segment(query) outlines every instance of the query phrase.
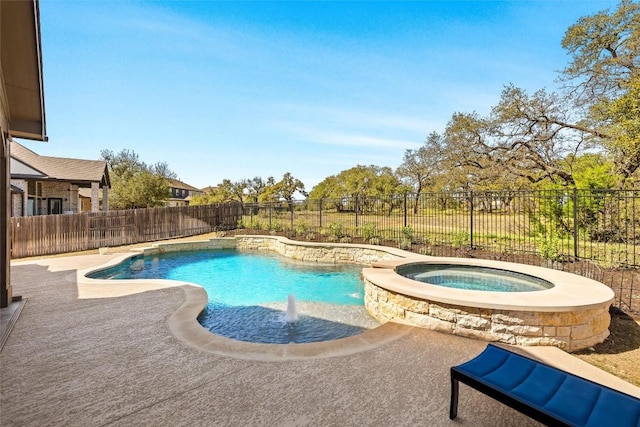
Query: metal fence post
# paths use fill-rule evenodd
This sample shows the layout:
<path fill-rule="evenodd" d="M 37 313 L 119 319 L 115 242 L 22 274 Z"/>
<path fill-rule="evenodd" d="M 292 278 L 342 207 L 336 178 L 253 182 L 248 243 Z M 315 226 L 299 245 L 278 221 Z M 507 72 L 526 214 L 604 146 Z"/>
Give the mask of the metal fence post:
<path fill-rule="evenodd" d="M 578 257 L 578 228 L 577 197 L 577 188 L 574 188 L 573 191 L 573 230 L 574 238 L 573 236 L 574 244 L 574 257 L 577 261 Z"/>
<path fill-rule="evenodd" d="M 355 226 L 357 229 L 358 225 L 358 197 L 356 194 L 355 199 Z"/>
<path fill-rule="evenodd" d="M 322 211 L 323 199 L 320 199 L 319 202 L 319 228 L 322 228 Z"/>
<path fill-rule="evenodd" d="M 469 191 L 470 209 L 470 249 L 474 249 L 474 195 L 473 191 Z"/>
<path fill-rule="evenodd" d="M 293 202 L 290 202 L 290 213 L 291 231 L 295 230 L 294 229 L 294 206 Z"/>
<path fill-rule="evenodd" d="M 273 229 L 272 228 L 272 203 L 270 203 L 268 204 L 269 208 L 269 230 Z"/>
<path fill-rule="evenodd" d="M 403 203 L 404 215 L 404 227 L 407 227 L 407 192 L 404 192 L 404 199 Z"/>

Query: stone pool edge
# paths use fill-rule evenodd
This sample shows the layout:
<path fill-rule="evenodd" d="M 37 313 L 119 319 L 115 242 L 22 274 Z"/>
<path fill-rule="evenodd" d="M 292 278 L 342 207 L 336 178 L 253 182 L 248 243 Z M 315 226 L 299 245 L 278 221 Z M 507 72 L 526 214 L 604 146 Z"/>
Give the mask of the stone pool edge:
<path fill-rule="evenodd" d="M 365 285 L 365 306 L 370 314 L 380 322 L 394 320 L 445 333 L 484 340 L 524 346 L 554 346 L 570 352 L 590 347 L 604 341 L 609 335 L 610 316 L 609 308 L 614 299 L 614 292 L 602 283 L 575 274 L 535 266 L 490 260 L 432 257 L 427 260 L 397 260 L 374 263 L 371 268 L 362 269 Z M 553 284 L 551 289 L 529 292 L 496 292 L 455 289 L 418 282 L 399 275 L 396 271 L 398 267 L 421 263 L 428 264 L 455 264 L 494 268 L 526 274 L 541 278 Z"/>
<path fill-rule="evenodd" d="M 477 339 L 527 346 L 554 346 L 569 352 L 592 346 L 608 338 L 610 319 L 608 310 L 613 298 L 613 291 L 605 285 L 577 275 L 539 267 L 488 260 L 429 257 L 385 246 L 294 241 L 281 236 L 239 235 L 200 241 L 161 243 L 135 250 L 144 254 L 203 249 L 233 249 L 277 252 L 281 255 L 302 261 L 362 264 L 365 283 L 365 309 L 383 325 L 353 337 L 318 343 L 296 344 L 269 344 L 247 343 L 212 334 L 197 323 L 197 316 L 206 305 L 207 293 L 197 285 L 177 283 L 172 286 L 184 285 L 186 301 L 168 320 L 169 328 L 176 337 L 187 344 L 202 350 L 235 357 L 268 360 L 284 360 L 308 357 L 327 357 L 358 352 L 392 340 L 406 333 L 414 326 Z M 477 265 L 507 269 L 540 276 L 559 286 L 546 291 L 537 291 L 543 298 L 536 303 L 530 300 L 532 293 L 509 293 L 498 295 L 492 292 L 464 291 L 430 285 L 421 284 L 394 273 L 397 266 L 403 264 L 444 262 Z M 575 281 L 601 286 L 597 301 L 584 299 L 576 286 L 565 286 Z M 136 253 L 112 261 L 99 268 L 107 268 Z M 544 304 L 545 298 L 554 304 Z"/>
<path fill-rule="evenodd" d="M 352 354 L 375 348 L 407 335 L 414 327 L 403 322 L 390 321 L 375 328 L 351 337 L 322 342 L 298 344 L 265 344 L 240 341 L 214 334 L 198 324 L 197 317 L 207 304 L 208 296 L 205 289 L 196 284 L 177 281 L 157 279 L 123 280 L 104 280 L 87 278 L 87 274 L 109 268 L 140 254 L 149 255 L 166 252 L 210 249 L 270 250 L 295 259 L 306 261 L 350 263 L 369 265 L 374 262 L 417 256 L 412 253 L 393 248 L 369 245 L 337 244 L 325 244 L 298 242 L 279 236 L 255 236 L 248 235 L 226 238 L 215 238 L 200 241 L 155 243 L 148 247 L 133 249 L 131 253 L 117 256 L 100 266 L 82 270 L 77 273 L 77 283 L 87 285 L 82 292 L 93 298 L 121 296 L 136 292 L 173 287 L 181 288 L 185 300 L 166 320 L 167 327 L 175 338 L 186 345 L 204 352 L 240 359 L 267 361 L 281 361 L 301 359 L 334 357 Z"/>

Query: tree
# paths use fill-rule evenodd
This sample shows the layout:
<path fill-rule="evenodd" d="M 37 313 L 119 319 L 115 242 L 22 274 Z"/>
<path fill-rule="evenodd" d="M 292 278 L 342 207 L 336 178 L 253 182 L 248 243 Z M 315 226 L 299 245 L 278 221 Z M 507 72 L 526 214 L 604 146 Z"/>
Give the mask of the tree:
<path fill-rule="evenodd" d="M 236 201 L 244 204 L 245 198 L 245 191 L 247 187 L 246 181 L 244 180 L 233 182 L 228 179 L 224 179 L 217 187 L 218 193 L 222 195 L 223 202 L 229 202 Z"/>
<path fill-rule="evenodd" d="M 407 189 L 389 167 L 381 167 L 373 165 L 367 166 L 360 165 L 341 172 L 337 175 L 328 177 L 313 188 L 310 194 L 310 198 L 333 199 L 328 203 L 332 203 L 337 210 L 352 209 L 346 206 L 350 200 L 358 199 L 358 210 L 363 211 L 371 208 L 368 204 L 374 199 L 378 199 L 396 195 L 403 192 Z M 398 200 L 390 200 L 390 210 Z"/>
<path fill-rule="evenodd" d="M 360 165 L 341 172 L 337 175 L 328 177 L 311 190 L 310 196 L 314 198 L 332 198 L 339 199 L 358 196 L 362 197 L 373 196 L 382 196 L 397 193 L 400 188 L 404 189 L 400 181 L 389 167 L 381 167 L 373 165 L 367 166 Z"/>
<path fill-rule="evenodd" d="M 165 163 L 158 167 L 163 174 L 157 173 L 155 167 L 148 167 L 133 150 L 124 149 L 117 153 L 106 149 L 101 151 L 101 158 L 107 162 L 111 179 L 110 206 L 116 209 L 126 209 L 163 206 L 170 195 L 165 175 L 176 176 Z"/>
<path fill-rule="evenodd" d="M 577 23 L 569 27 L 562 41 L 562 47 L 568 51 L 572 58 L 562 73 L 561 80 L 565 82 L 577 105 L 590 105 L 620 97 L 626 90 L 629 81 L 638 77 L 638 70 L 640 66 L 640 5 L 630 0 L 622 0 L 616 10 L 610 13 L 607 9 L 594 15 L 580 18 Z"/>
<path fill-rule="evenodd" d="M 576 186 L 572 163 L 584 154 L 594 150 L 607 150 L 622 181 L 628 180 L 640 167 L 640 141 L 638 105 L 640 97 L 640 5 L 629 0 L 623 0 L 614 12 L 606 11 L 582 18 L 568 29 L 561 44 L 571 55 L 570 63 L 563 71 L 561 77 L 565 84 L 565 91 L 560 93 L 539 90 L 531 94 L 513 85 L 506 86 L 498 103 L 487 117 L 480 117 L 476 114 L 455 113 L 446 128 L 443 164 L 460 179 L 462 188 L 476 188 L 502 180 L 503 184 L 525 180 L 531 185 Z M 448 176 L 450 183 L 454 174 Z"/>
<path fill-rule="evenodd" d="M 279 182 L 275 183 L 272 177 L 269 179 L 259 197 L 259 201 L 264 202 L 275 202 L 281 200 L 285 200 L 292 206 L 294 199 L 294 194 L 297 192 L 306 197 L 308 195 L 302 182 L 298 179 L 293 177 L 291 173 L 287 172 Z"/>
<path fill-rule="evenodd" d="M 299 179 L 295 178 L 288 172 L 283 175 L 283 179 L 276 184 L 279 196 L 291 204 L 293 201 L 293 197 L 296 192 L 298 192 L 306 197 L 308 194 L 305 190 L 305 186 Z"/>
<path fill-rule="evenodd" d="M 260 199 L 262 195 L 265 191 L 267 187 L 275 185 L 275 181 L 273 177 L 268 177 L 266 181 L 257 176 L 253 178 L 246 180 L 247 201 L 253 203 L 257 203 Z"/>
<path fill-rule="evenodd" d="M 568 29 L 562 41 L 562 46 L 571 54 L 571 61 L 562 73 L 561 80 L 565 82 L 568 91 L 577 107 L 584 110 L 585 118 L 597 132 L 593 133 L 610 153 L 624 184 L 640 167 L 640 140 L 638 106 L 640 91 L 640 5 L 630 0 L 622 0 L 617 9 L 612 12 L 604 11 L 582 18 Z"/>
<path fill-rule="evenodd" d="M 570 108 L 559 95 L 540 90 L 531 96 L 521 89 L 509 84 L 503 91 L 499 104 L 492 109 L 490 132 L 495 142 L 489 153 L 494 161 L 513 175 L 522 177 L 534 184 L 546 180 L 565 186 L 575 186 L 575 181 L 564 160 L 570 154 L 574 156 L 583 152 L 588 146 L 588 136 L 598 132 L 578 124 Z"/>
<path fill-rule="evenodd" d="M 162 176 L 168 179 L 177 179 L 178 177 L 175 172 L 171 170 L 167 162 L 158 162 L 150 166 L 150 171 L 154 174 Z"/>
<path fill-rule="evenodd" d="M 567 159 L 571 166 L 573 175 L 575 179 L 577 188 L 584 189 L 614 189 L 620 181 L 620 177 L 615 174 L 615 165 L 601 153 L 587 153 L 574 159 Z"/>
<path fill-rule="evenodd" d="M 309 194 L 309 198 L 314 199 L 326 199 L 331 198 L 342 197 L 336 195 L 340 193 L 340 184 L 337 176 L 333 175 L 326 178 L 317 185 L 313 187 Z"/>
<path fill-rule="evenodd" d="M 435 178 L 442 173 L 441 165 L 443 161 L 443 154 L 444 138 L 436 132 L 432 132 L 427 138 L 423 146 L 419 147 L 417 150 L 407 149 L 404 155 L 403 162 L 396 170 L 396 175 L 414 190 L 414 203 L 413 212 L 417 215 L 418 207 L 418 201 L 420 194 L 429 186 L 433 186 Z"/>
<path fill-rule="evenodd" d="M 462 190 L 467 191 L 486 186 L 484 183 L 494 184 L 505 177 L 510 176 L 504 168 L 497 167 L 493 153 L 493 144 L 490 140 L 491 136 L 491 124 L 487 118 L 484 118 L 475 113 L 455 113 L 447 124 L 444 135 L 444 142 L 441 167 L 446 181 L 439 185 L 440 189 L 448 191 Z"/>
<path fill-rule="evenodd" d="M 486 183 L 505 185 L 510 188 L 519 187 L 525 179 L 531 186 L 545 183 L 565 187 L 574 187 L 576 183 L 573 175 L 571 162 L 589 150 L 594 148 L 593 139 L 605 137 L 601 132 L 581 122 L 563 95 L 540 90 L 530 95 L 524 90 L 509 84 L 504 88 L 499 102 L 488 117 L 480 117 L 476 113 L 470 114 L 456 113 L 448 124 L 445 133 L 444 163 L 452 170 L 459 169 L 462 173 L 458 176 L 466 178 L 466 189 L 487 187 Z"/>
<path fill-rule="evenodd" d="M 591 108 L 592 117 L 601 124 L 601 129 L 609 135 L 606 145 L 616 166 L 617 172 L 621 174 L 623 183 L 628 181 L 640 167 L 640 76 L 630 81 L 625 92 L 618 98 L 611 100 L 603 100 Z"/>

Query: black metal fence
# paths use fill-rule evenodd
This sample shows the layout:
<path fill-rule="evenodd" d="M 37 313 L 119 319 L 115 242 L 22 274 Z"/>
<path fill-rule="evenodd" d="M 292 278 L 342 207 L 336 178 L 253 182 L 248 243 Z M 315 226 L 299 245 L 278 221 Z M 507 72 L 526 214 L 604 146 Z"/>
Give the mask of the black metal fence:
<path fill-rule="evenodd" d="M 621 190 L 545 190 L 535 191 L 439 192 L 415 194 L 408 193 L 384 197 L 353 197 L 244 205 L 243 217 L 238 226 L 249 230 L 284 234 L 297 240 L 378 244 L 395 246 L 422 254 L 490 258 L 552 267 L 591 277 L 606 283 L 616 291 L 616 306 L 640 313 L 640 250 L 640 192 Z"/>

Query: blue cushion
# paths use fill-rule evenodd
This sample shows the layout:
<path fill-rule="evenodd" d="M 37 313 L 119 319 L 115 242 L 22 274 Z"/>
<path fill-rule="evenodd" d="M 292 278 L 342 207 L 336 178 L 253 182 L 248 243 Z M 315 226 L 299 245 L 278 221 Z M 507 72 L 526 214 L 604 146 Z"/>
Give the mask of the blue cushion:
<path fill-rule="evenodd" d="M 537 363 L 525 381 L 512 390 L 513 394 L 523 400 L 531 403 L 541 408 L 554 396 L 566 378 L 566 374 L 557 370 Z"/>
<path fill-rule="evenodd" d="M 614 425 L 640 427 L 640 399 L 625 394 L 509 351 L 490 344 L 485 351 L 473 359 L 455 368 L 470 377 L 534 408 L 548 414 L 571 425 L 594 427 Z"/>
<path fill-rule="evenodd" d="M 570 422 L 575 425 L 584 425 L 586 422 L 597 400 L 602 389 L 600 386 L 571 375 L 567 374 L 566 379 L 550 401 L 545 405 L 545 409 Z"/>
<path fill-rule="evenodd" d="M 609 389 L 603 389 L 597 402 L 586 424 L 587 427 L 611 426 L 615 425 L 620 426 L 640 426 L 640 404 L 638 400 L 630 396 L 613 391 Z"/>
<path fill-rule="evenodd" d="M 489 345 L 482 353 L 473 359 L 456 367 L 463 370 L 472 376 L 483 377 L 489 373 L 500 367 L 509 356 L 509 353 L 495 346 Z"/>
<path fill-rule="evenodd" d="M 533 370 L 536 364 L 532 360 L 511 354 L 500 367 L 484 376 L 484 380 L 489 383 L 493 384 L 506 391 L 510 391 L 525 381 L 525 380 Z"/>

